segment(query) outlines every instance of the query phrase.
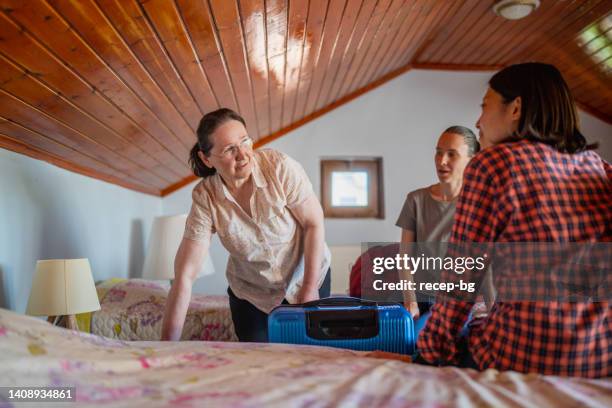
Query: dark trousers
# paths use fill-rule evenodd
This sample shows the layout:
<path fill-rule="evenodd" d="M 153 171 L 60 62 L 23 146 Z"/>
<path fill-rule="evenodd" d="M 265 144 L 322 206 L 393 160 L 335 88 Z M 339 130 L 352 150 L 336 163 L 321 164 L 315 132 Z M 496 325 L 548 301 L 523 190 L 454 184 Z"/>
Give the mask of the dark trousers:
<path fill-rule="evenodd" d="M 247 301 L 236 297 L 230 287 L 228 289 L 230 308 L 235 331 L 240 342 L 268 342 L 268 331 L 267 322 L 268 314 L 263 312 Z M 319 290 L 319 298 L 329 297 L 330 293 L 330 278 L 331 272 L 328 268 L 323 284 Z M 288 304 L 287 300 L 284 298 L 282 304 Z"/>
<path fill-rule="evenodd" d="M 457 367 L 466 368 L 471 368 L 479 370 L 479 366 L 474 360 L 468 348 L 469 326 L 471 319 L 471 315 L 459 334 L 458 345 L 459 351 Z M 432 313 L 432 312 L 428 312 L 421 316 L 415 323 L 415 332 L 417 339 Z M 443 365 L 441 364 L 431 363 L 425 360 L 418 354 L 414 360 L 415 363 L 427 365 Z"/>

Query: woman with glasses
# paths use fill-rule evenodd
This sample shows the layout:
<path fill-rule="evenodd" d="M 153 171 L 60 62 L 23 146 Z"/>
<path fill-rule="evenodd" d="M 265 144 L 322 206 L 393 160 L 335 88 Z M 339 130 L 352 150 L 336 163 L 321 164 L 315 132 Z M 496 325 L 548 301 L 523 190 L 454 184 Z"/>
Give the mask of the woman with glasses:
<path fill-rule="evenodd" d="M 239 341 L 267 342 L 267 314 L 280 303 L 302 303 L 328 296 L 330 291 L 330 252 L 324 240 L 323 214 L 321 206 L 303 169 L 296 161 L 282 153 L 271 149 L 253 150 L 253 142 L 247 133 L 244 119 L 231 109 L 220 109 L 205 115 L 201 120 L 197 132 L 198 141 L 191 151 L 190 164 L 196 176 L 204 178 L 193 189 L 191 210 L 187 219 L 185 233 L 175 258 L 175 279 L 169 294 L 162 330 L 162 340 L 179 340 L 190 300 L 193 282 L 208 251 L 212 234 L 217 232 L 221 242 L 230 254 L 226 271 L 231 314 Z"/>

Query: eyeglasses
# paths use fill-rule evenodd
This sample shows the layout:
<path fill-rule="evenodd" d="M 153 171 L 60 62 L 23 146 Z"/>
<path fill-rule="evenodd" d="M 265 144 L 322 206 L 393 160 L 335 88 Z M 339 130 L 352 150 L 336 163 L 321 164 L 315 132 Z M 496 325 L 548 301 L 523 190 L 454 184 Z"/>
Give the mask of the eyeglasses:
<path fill-rule="evenodd" d="M 216 154 L 210 153 L 210 155 L 226 159 L 231 159 L 236 157 L 240 148 L 241 152 L 245 150 L 250 151 L 253 146 L 253 141 L 250 137 L 246 137 L 237 145 L 230 145 L 225 148 L 220 154 Z"/>

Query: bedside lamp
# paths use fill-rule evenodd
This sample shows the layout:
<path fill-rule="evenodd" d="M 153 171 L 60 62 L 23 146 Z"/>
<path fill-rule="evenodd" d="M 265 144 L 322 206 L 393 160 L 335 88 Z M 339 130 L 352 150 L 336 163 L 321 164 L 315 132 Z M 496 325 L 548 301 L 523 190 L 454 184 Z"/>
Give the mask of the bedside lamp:
<path fill-rule="evenodd" d="M 59 316 L 59 322 L 63 321 L 66 328 L 74 330 L 78 329 L 75 316 L 77 314 L 99 310 L 100 306 L 88 259 L 59 259 L 57 260 L 41 260 L 37 261 L 35 274 L 26 311 L 27 315 L 42 316 L 48 316 L 48 322 L 55 323 Z"/>
<path fill-rule="evenodd" d="M 181 215 L 165 216 L 157 217 L 154 219 L 149 239 L 143 270 L 143 278 L 154 280 L 169 280 L 171 281 L 175 278 L 174 273 L 174 260 L 184 233 L 187 216 L 185 213 Z M 215 273 L 215 270 L 209 256 L 207 256 L 203 265 L 197 276 L 211 275 Z"/>

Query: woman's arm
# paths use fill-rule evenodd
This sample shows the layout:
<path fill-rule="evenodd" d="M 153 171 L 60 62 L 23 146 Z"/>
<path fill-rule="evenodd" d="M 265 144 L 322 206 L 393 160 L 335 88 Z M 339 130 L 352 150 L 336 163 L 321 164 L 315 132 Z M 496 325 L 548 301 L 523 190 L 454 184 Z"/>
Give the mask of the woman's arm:
<path fill-rule="evenodd" d="M 304 231 L 304 262 L 305 266 L 304 275 L 304 279 L 301 291 L 297 295 L 297 302 L 302 303 L 318 299 L 318 283 L 324 248 L 324 217 L 322 208 L 316 196 L 312 195 L 301 203 L 290 209 L 290 210 Z"/>
<path fill-rule="evenodd" d="M 207 239 L 203 241 L 195 241 L 184 238 L 181 242 L 174 261 L 175 277 L 171 288 L 169 292 L 162 327 L 161 340 L 165 340 L 176 341 L 180 340 L 185 319 L 191 297 L 191 292 L 193 284 L 201 267 L 204 257 L 208 255 L 210 241 Z"/>
<path fill-rule="evenodd" d="M 415 291 L 405 290 L 403 293 L 404 306 L 411 314 L 414 320 L 420 315 Z M 400 254 L 403 258 L 404 254 L 409 255 L 410 244 L 414 242 L 415 238 L 415 231 L 404 229 L 402 227 L 402 231 L 400 243 Z M 409 270 L 403 269 L 398 270 L 400 279 L 404 279 L 409 281 L 413 281 L 413 276 Z"/>

